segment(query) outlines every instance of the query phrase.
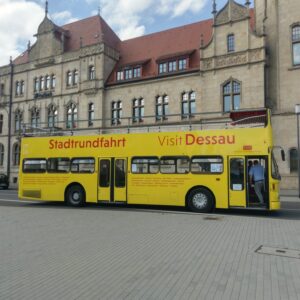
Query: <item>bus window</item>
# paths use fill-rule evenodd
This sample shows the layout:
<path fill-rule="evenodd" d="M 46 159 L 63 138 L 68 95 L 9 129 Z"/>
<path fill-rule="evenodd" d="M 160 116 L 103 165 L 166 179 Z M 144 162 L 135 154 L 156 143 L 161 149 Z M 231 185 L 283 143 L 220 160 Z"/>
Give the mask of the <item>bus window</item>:
<path fill-rule="evenodd" d="M 191 172 L 195 174 L 207 174 L 216 173 L 218 174 L 223 173 L 223 161 L 222 157 L 218 157 L 198 156 L 193 156 L 191 162 Z"/>
<path fill-rule="evenodd" d="M 160 172 L 164 174 L 172 174 L 174 173 L 185 174 L 189 173 L 189 158 L 187 157 L 162 157 L 160 161 Z"/>
<path fill-rule="evenodd" d="M 101 159 L 100 161 L 100 165 L 99 182 L 99 186 L 102 187 L 109 187 L 110 185 L 110 160 L 106 159 Z"/>
<path fill-rule="evenodd" d="M 126 170 L 125 161 L 124 159 L 116 159 L 115 164 L 115 186 L 118 187 L 125 187 L 125 174 Z"/>
<path fill-rule="evenodd" d="M 68 158 L 49 158 L 47 161 L 47 171 L 50 173 L 65 173 L 69 172 L 70 168 L 70 159 Z"/>
<path fill-rule="evenodd" d="M 143 174 L 154 174 L 158 173 L 159 169 L 159 161 L 157 157 L 135 157 L 132 159 L 131 166 L 132 173 Z"/>
<path fill-rule="evenodd" d="M 46 172 L 46 159 L 42 158 L 43 159 L 24 159 L 23 162 L 23 172 L 26 173 L 42 173 Z"/>
<path fill-rule="evenodd" d="M 240 158 L 233 158 L 231 159 L 230 160 L 230 186 L 231 190 L 236 190 L 240 191 L 244 189 L 244 160 Z"/>
<path fill-rule="evenodd" d="M 71 172 L 74 173 L 93 173 L 95 168 L 95 159 L 93 158 L 73 158 L 71 162 Z"/>
<path fill-rule="evenodd" d="M 188 157 L 183 157 L 181 158 L 177 158 L 177 173 L 184 174 L 190 173 L 189 172 L 190 166 L 190 162 Z"/>

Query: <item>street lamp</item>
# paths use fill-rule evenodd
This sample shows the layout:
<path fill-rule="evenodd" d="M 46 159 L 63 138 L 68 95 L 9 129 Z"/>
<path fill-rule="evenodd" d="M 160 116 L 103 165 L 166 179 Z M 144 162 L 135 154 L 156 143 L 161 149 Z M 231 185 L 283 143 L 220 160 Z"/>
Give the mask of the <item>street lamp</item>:
<path fill-rule="evenodd" d="M 300 104 L 296 104 L 295 107 L 295 112 L 297 116 L 297 146 L 298 162 L 298 195 L 300 199 L 300 152 L 299 154 L 300 150 L 299 131 L 299 122 L 300 108 Z"/>

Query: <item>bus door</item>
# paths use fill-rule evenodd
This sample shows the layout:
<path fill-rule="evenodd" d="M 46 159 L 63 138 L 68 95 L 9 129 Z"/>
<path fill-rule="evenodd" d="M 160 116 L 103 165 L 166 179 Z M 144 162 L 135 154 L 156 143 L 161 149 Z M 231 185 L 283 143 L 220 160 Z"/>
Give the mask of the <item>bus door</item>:
<path fill-rule="evenodd" d="M 116 202 L 127 202 L 127 159 L 123 158 L 100 158 L 99 161 L 99 166 L 98 197 L 98 201 L 109 202 L 113 203 Z"/>
<path fill-rule="evenodd" d="M 232 156 L 228 158 L 228 168 L 229 186 L 228 184 L 229 190 L 229 207 L 246 207 L 246 193 L 247 193 L 245 173 L 245 158 L 243 157 L 238 157 Z"/>

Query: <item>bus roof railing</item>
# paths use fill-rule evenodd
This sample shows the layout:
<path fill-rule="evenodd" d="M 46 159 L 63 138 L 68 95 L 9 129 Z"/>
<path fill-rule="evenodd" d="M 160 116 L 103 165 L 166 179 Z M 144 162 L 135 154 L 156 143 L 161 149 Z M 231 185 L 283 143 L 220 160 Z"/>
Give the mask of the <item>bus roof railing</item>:
<path fill-rule="evenodd" d="M 65 121 L 55 122 L 56 126 L 47 126 L 47 123 L 39 123 L 39 126 L 28 124 L 22 124 L 22 128 L 18 131 L 19 137 L 52 136 L 86 135 L 109 134 L 115 133 L 160 132 L 201 130 L 216 129 L 245 128 L 256 127 L 266 127 L 269 119 L 268 109 L 262 109 L 242 110 L 234 111 L 224 114 L 224 112 L 213 112 L 186 114 L 187 115 L 177 114 L 169 114 L 165 117 L 161 116 L 143 116 L 142 120 L 137 120 L 132 117 L 121 117 L 117 119 L 94 119 L 92 124 L 87 120 L 77 120 L 72 123 L 68 123 Z M 150 118 L 156 121 L 149 122 Z M 80 124 L 89 124 L 85 127 Z M 116 121 L 114 125 L 112 121 Z"/>

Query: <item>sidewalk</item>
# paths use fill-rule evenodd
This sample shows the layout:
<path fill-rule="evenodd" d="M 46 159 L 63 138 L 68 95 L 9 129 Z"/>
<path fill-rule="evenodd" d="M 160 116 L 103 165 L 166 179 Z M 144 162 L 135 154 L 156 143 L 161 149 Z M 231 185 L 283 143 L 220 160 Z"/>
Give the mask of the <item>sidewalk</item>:
<path fill-rule="evenodd" d="M 299 193 L 298 195 L 298 190 L 294 189 L 281 189 L 280 192 L 280 196 L 293 197 L 297 197 L 298 199 Z M 300 199 L 299 200 L 300 202 Z"/>

